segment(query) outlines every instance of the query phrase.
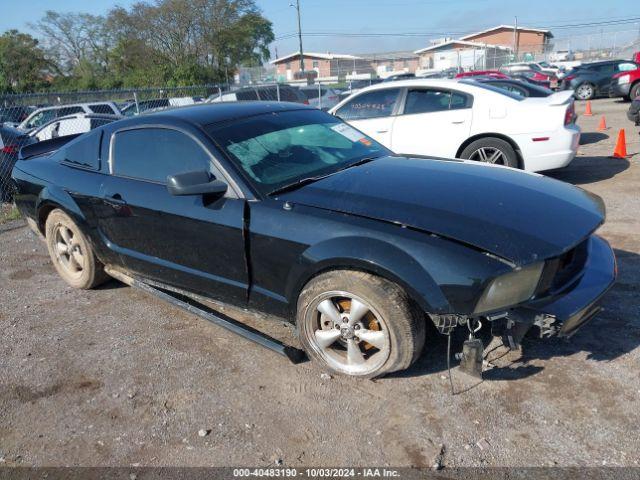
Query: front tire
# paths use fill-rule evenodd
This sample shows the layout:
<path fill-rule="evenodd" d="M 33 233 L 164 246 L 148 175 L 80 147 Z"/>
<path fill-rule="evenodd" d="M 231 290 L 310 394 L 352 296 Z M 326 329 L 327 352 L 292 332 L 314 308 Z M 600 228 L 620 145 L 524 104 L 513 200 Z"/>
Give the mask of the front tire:
<path fill-rule="evenodd" d="M 66 213 L 59 209 L 54 209 L 47 218 L 45 228 L 46 242 L 51 259 L 59 275 L 71 286 L 78 289 L 91 289 L 106 281 L 108 277 L 101 262 L 97 259 L 88 241 L 77 225 Z"/>
<path fill-rule="evenodd" d="M 637 82 L 631 87 L 629 96 L 631 101 L 635 100 L 636 98 L 640 97 L 640 82 Z"/>
<path fill-rule="evenodd" d="M 408 368 L 419 356 L 424 345 L 425 335 L 425 318 L 400 287 L 385 279 L 368 273 L 345 270 L 326 272 L 311 280 L 303 289 L 298 299 L 297 324 L 299 337 L 309 357 L 334 373 L 368 378 L 372 378 Z"/>
<path fill-rule="evenodd" d="M 462 152 L 460 157 L 464 159 L 507 166 L 514 168 L 518 168 L 518 157 L 513 147 L 507 141 L 497 138 L 481 138 L 468 145 Z"/>

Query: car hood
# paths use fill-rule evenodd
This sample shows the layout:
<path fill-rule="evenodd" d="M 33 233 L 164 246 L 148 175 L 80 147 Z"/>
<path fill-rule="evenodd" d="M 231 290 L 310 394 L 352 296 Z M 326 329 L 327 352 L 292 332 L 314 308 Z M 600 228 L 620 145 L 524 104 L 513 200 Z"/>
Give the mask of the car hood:
<path fill-rule="evenodd" d="M 600 198 L 583 190 L 550 178 L 509 168 L 465 161 L 399 157 L 391 156 L 378 159 L 366 164 L 344 170 L 294 191 L 283 194 L 280 198 L 290 202 L 399 224 L 452 239 L 497 255 L 518 265 L 522 265 L 559 255 L 577 244 L 604 222 L 604 204 Z"/>

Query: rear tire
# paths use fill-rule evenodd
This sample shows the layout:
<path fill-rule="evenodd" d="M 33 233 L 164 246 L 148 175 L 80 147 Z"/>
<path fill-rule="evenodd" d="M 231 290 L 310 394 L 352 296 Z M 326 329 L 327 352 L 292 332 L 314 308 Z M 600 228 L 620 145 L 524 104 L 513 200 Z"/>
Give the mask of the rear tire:
<path fill-rule="evenodd" d="M 591 84 L 587 82 L 581 84 L 576 88 L 575 93 L 575 97 L 580 100 L 590 100 L 594 98 L 595 94 L 595 87 Z"/>
<path fill-rule="evenodd" d="M 518 155 L 512 146 L 504 140 L 493 137 L 488 137 L 475 140 L 463 150 L 460 157 L 464 159 L 502 165 L 514 168 L 519 168 Z"/>
<path fill-rule="evenodd" d="M 397 285 L 383 278 L 368 273 L 346 270 L 326 272 L 314 278 L 304 287 L 298 299 L 297 316 L 297 325 L 299 337 L 309 357 L 333 373 L 355 376 L 363 378 L 372 378 L 408 368 L 419 356 L 423 349 L 425 338 L 425 316 L 410 300 L 404 291 Z"/>
<path fill-rule="evenodd" d="M 106 281 L 109 277 L 104 271 L 103 265 L 96 257 L 88 241 L 78 226 L 66 213 L 59 209 L 54 209 L 47 218 L 45 229 L 46 242 L 51 259 L 59 275 L 71 286 L 78 289 L 91 289 Z"/>

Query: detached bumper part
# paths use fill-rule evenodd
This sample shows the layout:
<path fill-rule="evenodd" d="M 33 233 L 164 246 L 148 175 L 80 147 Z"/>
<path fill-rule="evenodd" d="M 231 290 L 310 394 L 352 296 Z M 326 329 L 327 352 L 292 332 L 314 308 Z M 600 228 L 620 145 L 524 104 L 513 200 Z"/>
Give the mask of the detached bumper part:
<path fill-rule="evenodd" d="M 594 317 L 602 309 L 597 304 L 601 297 L 608 291 L 615 281 L 617 269 L 614 253 L 608 243 L 603 239 L 594 235 L 589 240 L 589 252 L 587 261 L 580 277 L 575 280 L 559 292 L 554 293 L 551 297 L 532 302 L 511 312 L 508 316 L 516 321 L 536 325 L 540 328 L 542 337 L 556 334 L 561 337 L 570 337 L 581 327 Z"/>

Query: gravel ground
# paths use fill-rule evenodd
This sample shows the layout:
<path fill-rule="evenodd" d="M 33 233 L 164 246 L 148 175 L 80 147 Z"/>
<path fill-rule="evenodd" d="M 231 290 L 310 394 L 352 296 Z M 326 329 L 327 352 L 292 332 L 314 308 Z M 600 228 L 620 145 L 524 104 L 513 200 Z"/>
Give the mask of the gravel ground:
<path fill-rule="evenodd" d="M 609 217 L 601 232 L 616 249 L 620 272 L 619 281 L 604 301 L 605 311 L 570 341 L 526 339 L 522 353 L 508 353 L 499 347 L 491 353 L 495 365 L 480 383 L 453 369 L 454 382 L 460 393 L 452 397 L 446 375 L 446 342 L 441 338 L 431 337 L 420 361 L 409 371 L 376 381 L 323 377 L 319 368 L 309 362 L 294 366 L 281 357 L 213 325 L 114 281 L 95 291 L 74 291 L 57 278 L 43 244 L 18 220 L 0 226 L 0 464 L 42 466 L 155 465 L 208 466 L 220 465 L 351 466 L 379 465 L 430 467 L 445 446 L 442 462 L 446 468 L 473 466 L 640 466 L 639 408 L 640 312 L 638 301 L 640 278 L 640 197 L 637 192 L 640 179 L 640 144 L 637 131 L 623 115 L 629 105 L 606 99 L 593 102 L 594 117 L 580 117 L 584 146 L 570 168 L 549 174 L 603 196 Z M 287 337 L 288 329 L 250 312 L 226 309 L 227 313 Z M 630 156 L 627 161 L 609 158 L 619 128 L 626 128 Z M 600 114 L 606 114 L 610 129 L 600 134 L 596 129 Z M 454 350 L 460 347 L 462 336 L 454 341 Z"/>

